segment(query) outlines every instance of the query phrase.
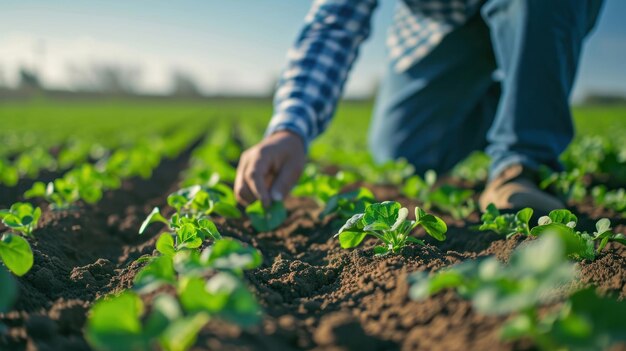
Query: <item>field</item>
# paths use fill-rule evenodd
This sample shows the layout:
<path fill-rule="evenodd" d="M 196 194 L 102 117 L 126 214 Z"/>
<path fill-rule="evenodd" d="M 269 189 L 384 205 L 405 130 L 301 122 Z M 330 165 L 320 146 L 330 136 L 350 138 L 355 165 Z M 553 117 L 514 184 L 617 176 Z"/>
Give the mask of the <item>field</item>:
<path fill-rule="evenodd" d="M 567 171 L 559 174 L 546 173 L 542 183 L 567 200 L 568 209 L 540 219 L 529 211 L 480 214 L 475 203 L 485 183 L 486 156 L 477 153 L 448 175 L 415 175 L 404 161 L 377 166 L 368 158 L 366 138 L 371 102 L 343 102 L 329 131 L 312 146 L 310 163 L 291 197 L 269 209 L 236 205 L 231 189 L 239 153 L 260 139 L 272 110 L 269 100 L 167 101 L 157 100 L 39 101 L 0 104 L 0 210 L 2 218 L 0 249 L 0 350 L 301 350 L 488 350 L 581 350 L 626 349 L 626 329 L 622 317 L 626 312 L 626 175 L 626 106 L 588 106 L 574 108 L 578 137 L 562 158 Z"/>

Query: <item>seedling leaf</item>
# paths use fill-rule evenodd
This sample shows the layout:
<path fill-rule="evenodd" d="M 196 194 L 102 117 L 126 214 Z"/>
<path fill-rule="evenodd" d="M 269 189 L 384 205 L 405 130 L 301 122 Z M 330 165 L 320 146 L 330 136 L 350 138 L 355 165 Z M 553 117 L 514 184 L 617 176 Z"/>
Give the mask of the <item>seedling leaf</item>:
<path fill-rule="evenodd" d="M 267 209 L 264 208 L 261 202 L 257 200 L 246 208 L 246 212 L 251 221 L 252 225 L 257 231 L 262 232 L 272 231 L 280 226 L 287 218 L 287 212 L 282 201 L 274 201 L 271 206 Z"/>
<path fill-rule="evenodd" d="M 0 257 L 7 268 L 17 276 L 22 276 L 30 270 L 34 261 L 33 253 L 29 244 L 25 239 L 17 235 L 11 234 L 4 234 L 0 242 Z"/>

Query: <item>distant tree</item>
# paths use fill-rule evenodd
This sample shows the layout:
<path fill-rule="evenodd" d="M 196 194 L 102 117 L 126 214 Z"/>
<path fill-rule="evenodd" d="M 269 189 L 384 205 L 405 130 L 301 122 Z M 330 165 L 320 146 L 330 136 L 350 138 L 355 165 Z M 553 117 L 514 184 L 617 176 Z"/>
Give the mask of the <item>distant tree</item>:
<path fill-rule="evenodd" d="M 117 94 L 135 94 L 138 89 L 138 84 L 140 80 L 141 74 L 140 68 L 132 66 L 125 66 L 110 64 L 102 64 L 100 65 L 96 65 L 92 68 L 95 80 L 95 85 L 99 91 L 106 93 Z"/>
<path fill-rule="evenodd" d="M 626 95 L 622 95 L 615 93 L 591 93 L 587 94 L 583 100 L 583 104 L 590 105 L 609 105 L 622 104 L 626 104 Z"/>
<path fill-rule="evenodd" d="M 202 95 L 202 94 L 194 77 L 190 74 L 182 71 L 177 70 L 172 73 L 172 91 L 171 95 L 175 96 L 184 97 L 197 97 Z"/>
<path fill-rule="evenodd" d="M 39 90 L 41 87 L 40 80 L 38 74 L 33 70 L 24 67 L 20 67 L 19 76 L 19 88 L 23 90 Z"/>

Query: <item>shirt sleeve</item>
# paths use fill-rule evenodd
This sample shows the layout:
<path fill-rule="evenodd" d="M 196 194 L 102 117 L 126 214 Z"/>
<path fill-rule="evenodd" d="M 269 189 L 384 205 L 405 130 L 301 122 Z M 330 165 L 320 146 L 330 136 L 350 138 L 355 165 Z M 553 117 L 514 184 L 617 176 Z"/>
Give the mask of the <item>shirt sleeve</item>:
<path fill-rule="evenodd" d="M 377 0 L 316 0 L 305 19 L 305 24 L 294 45 L 288 52 L 288 63 L 280 78 L 274 100 L 274 113 L 266 132 L 266 136 L 281 130 L 289 130 L 301 136 L 307 149 L 310 142 L 325 130 L 333 115 L 349 72 L 358 54 L 359 46 L 369 35 L 372 14 L 377 4 Z"/>

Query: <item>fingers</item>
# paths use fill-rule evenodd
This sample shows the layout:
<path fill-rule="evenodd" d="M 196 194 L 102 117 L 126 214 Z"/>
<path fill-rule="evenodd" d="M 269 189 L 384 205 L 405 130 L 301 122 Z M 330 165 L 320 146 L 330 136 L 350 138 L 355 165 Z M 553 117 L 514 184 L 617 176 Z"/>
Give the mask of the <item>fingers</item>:
<path fill-rule="evenodd" d="M 271 199 L 269 195 L 269 191 L 265 183 L 265 177 L 269 169 L 269 168 L 266 162 L 260 158 L 258 158 L 249 166 L 248 166 L 244 172 L 244 179 L 252 193 L 256 198 L 260 200 L 265 208 L 269 207 L 271 204 Z"/>
<path fill-rule="evenodd" d="M 293 186 L 298 180 L 303 167 L 304 166 L 296 162 L 288 163 L 281 169 L 272 186 L 270 194 L 272 200 L 277 201 L 282 201 L 285 196 L 289 193 Z"/>
<path fill-rule="evenodd" d="M 234 184 L 234 190 L 237 201 L 242 204 L 246 205 L 254 201 L 255 199 L 245 180 L 244 181 L 244 176 L 247 164 L 248 164 L 246 155 L 245 153 L 241 155 L 240 163 L 238 167 Z"/>
<path fill-rule="evenodd" d="M 234 186 L 234 189 L 237 201 L 245 205 L 252 203 L 257 199 L 261 201 L 264 207 L 268 207 L 271 203 L 271 199 L 269 195 L 269 191 L 265 181 L 269 168 L 267 161 L 263 159 L 257 151 L 250 151 L 243 154 L 238 168 Z"/>

